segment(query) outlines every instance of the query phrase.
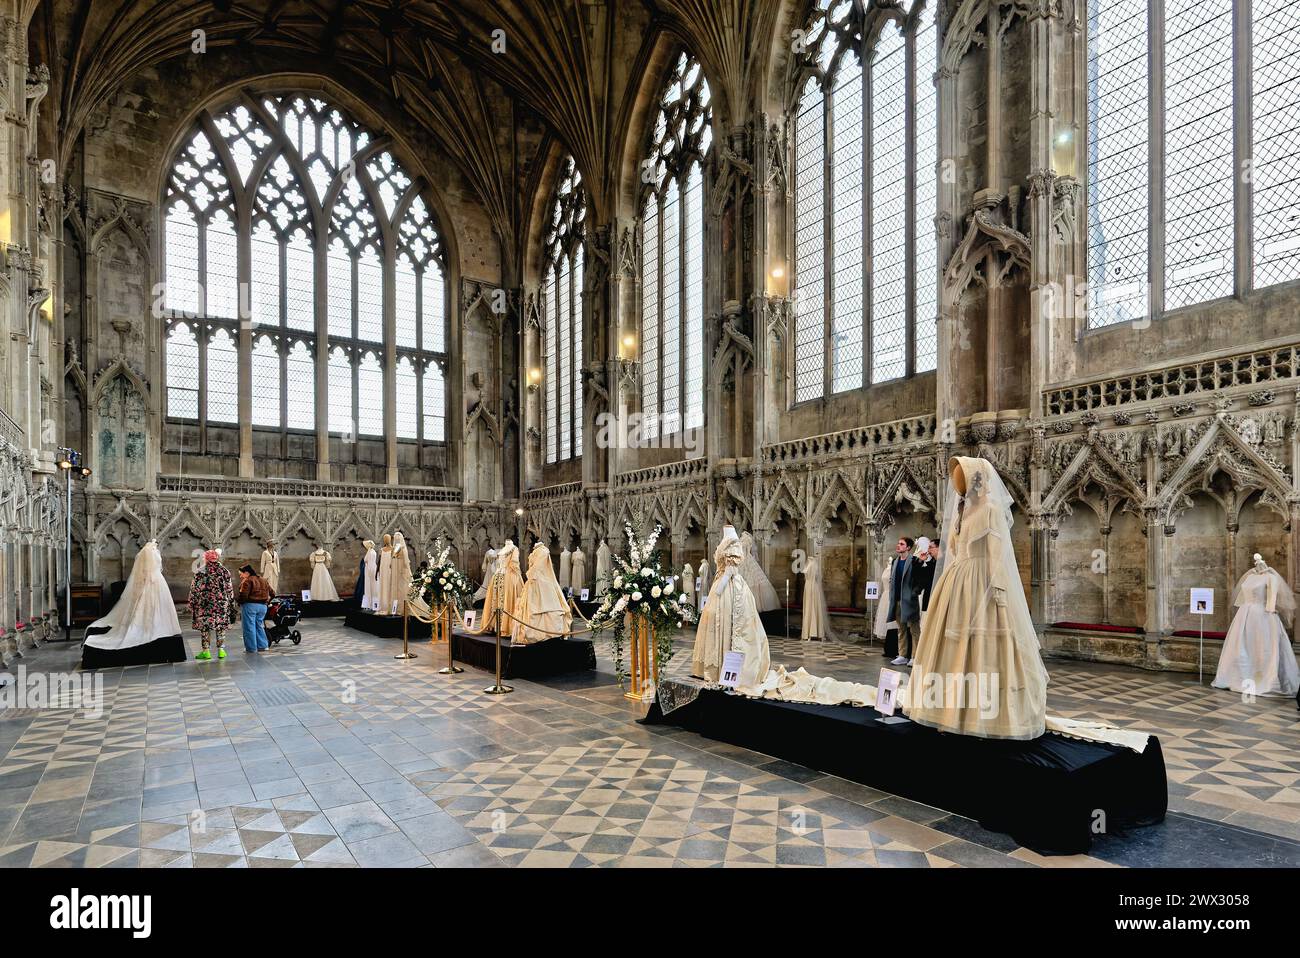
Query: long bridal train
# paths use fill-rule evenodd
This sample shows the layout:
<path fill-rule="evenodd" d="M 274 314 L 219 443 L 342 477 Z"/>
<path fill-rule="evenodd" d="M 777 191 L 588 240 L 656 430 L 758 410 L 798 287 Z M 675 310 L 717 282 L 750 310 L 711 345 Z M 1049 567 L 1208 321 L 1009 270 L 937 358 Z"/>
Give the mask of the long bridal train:
<path fill-rule="evenodd" d="M 87 627 L 81 666 L 88 669 L 185 661 L 187 656 L 181 627 L 169 589 L 162 573 L 161 557 L 156 540 L 149 540 L 138 554 L 120 598 L 107 615 Z"/>

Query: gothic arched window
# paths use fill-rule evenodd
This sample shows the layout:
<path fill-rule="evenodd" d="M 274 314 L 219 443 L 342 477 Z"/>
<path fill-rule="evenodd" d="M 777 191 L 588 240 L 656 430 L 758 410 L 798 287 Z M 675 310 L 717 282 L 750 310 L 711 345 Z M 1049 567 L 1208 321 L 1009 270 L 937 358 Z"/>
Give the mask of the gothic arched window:
<path fill-rule="evenodd" d="M 794 115 L 794 289 L 795 327 L 793 367 L 796 403 L 935 368 L 936 359 L 937 243 L 935 239 L 937 134 L 934 77 L 938 52 L 932 0 L 877 7 L 854 0 L 818 0 L 799 39 L 801 87 Z"/>
<path fill-rule="evenodd" d="M 1088 244 L 1088 326 L 1096 327 L 1149 318 L 1164 312 L 1300 279 L 1300 208 L 1295 185 L 1300 176 L 1300 9 L 1284 0 L 1167 0 L 1155 7 L 1148 0 L 1092 0 L 1088 3 L 1087 142 Z M 1152 112 L 1149 96 L 1154 76 L 1162 108 Z"/>
<path fill-rule="evenodd" d="M 342 110 L 310 94 L 271 94 L 241 99 L 223 111 L 203 111 L 172 163 L 163 200 L 165 304 L 169 313 L 165 353 L 168 417 L 227 423 L 238 422 L 240 370 L 249 369 L 251 423 L 258 428 L 316 429 L 316 353 L 327 349 L 324 429 L 345 436 L 383 436 L 387 376 L 396 386 L 395 435 L 402 440 L 445 442 L 445 378 L 438 364 L 446 362 L 448 308 L 442 242 L 421 182 L 408 173 L 391 149 Z M 240 346 L 240 319 L 252 326 L 251 344 Z"/>
<path fill-rule="evenodd" d="M 703 285 L 705 220 L 703 163 L 712 143 L 710 91 L 699 62 L 683 52 L 667 78 L 641 169 L 641 330 L 642 436 L 652 438 L 700 427 L 704 420 L 704 312 Z"/>
<path fill-rule="evenodd" d="M 584 229 L 587 201 L 578 170 L 571 157 L 566 160 L 552 200 L 545 239 L 545 262 L 544 290 L 546 374 L 545 379 L 545 411 L 546 463 L 552 463 L 582 455 L 582 424 L 583 309 Z"/>

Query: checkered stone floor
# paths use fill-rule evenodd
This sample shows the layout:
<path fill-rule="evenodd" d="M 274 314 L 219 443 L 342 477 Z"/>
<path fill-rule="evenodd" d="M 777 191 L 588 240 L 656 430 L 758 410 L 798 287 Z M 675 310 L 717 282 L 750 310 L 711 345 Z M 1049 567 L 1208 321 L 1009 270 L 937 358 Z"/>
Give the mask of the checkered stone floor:
<path fill-rule="evenodd" d="M 1189 840 L 1144 842 L 1141 837 L 1109 836 L 1088 856 L 1047 859 L 947 812 L 669 727 L 644 727 L 614 682 L 608 638 L 596 637 L 600 671 L 540 682 L 514 681 L 510 696 L 485 695 L 491 676 L 475 670 L 444 676 L 445 648 L 414 642 L 415 661 L 393 659 L 401 644 L 348 630 L 336 619 L 303 620 L 303 642 L 250 656 L 233 642 L 228 660 L 105 671 L 99 711 L 62 707 L 0 711 L 0 867 L 644 866 L 648 867 L 1153 865 L 1300 864 L 1300 741 L 1293 702 L 1255 701 L 1197 686 L 1192 677 L 1051 661 L 1050 706 L 1059 714 L 1148 729 L 1161 738 L 1169 771 L 1172 816 L 1164 827 Z M 772 661 L 846 679 L 872 680 L 883 663 L 879 646 L 773 638 Z M 36 673 L 75 670 L 78 649 L 55 643 L 30 652 L 24 664 Z M 688 674 L 692 636 L 680 636 L 668 675 Z"/>

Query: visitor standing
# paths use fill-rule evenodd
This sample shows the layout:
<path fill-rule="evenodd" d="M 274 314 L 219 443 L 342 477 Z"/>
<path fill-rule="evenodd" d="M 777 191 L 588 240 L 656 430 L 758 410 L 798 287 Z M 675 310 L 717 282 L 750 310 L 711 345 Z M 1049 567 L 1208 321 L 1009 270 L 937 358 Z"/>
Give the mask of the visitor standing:
<path fill-rule="evenodd" d="M 266 651 L 269 647 L 264 622 L 271 593 L 270 585 L 261 576 L 257 575 L 251 565 L 244 565 L 239 571 L 240 576 L 239 599 L 241 606 L 243 640 L 246 652 L 255 652 Z"/>

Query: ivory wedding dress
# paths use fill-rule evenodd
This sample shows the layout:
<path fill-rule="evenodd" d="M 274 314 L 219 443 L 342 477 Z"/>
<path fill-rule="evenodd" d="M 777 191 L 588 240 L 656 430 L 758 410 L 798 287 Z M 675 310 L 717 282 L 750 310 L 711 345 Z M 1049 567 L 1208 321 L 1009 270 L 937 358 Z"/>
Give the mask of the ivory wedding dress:
<path fill-rule="evenodd" d="M 88 626 L 83 647 L 83 667 L 89 668 L 186 660 L 186 656 L 181 627 L 170 591 L 161 570 L 161 556 L 155 540 L 149 540 L 138 554 L 120 597 L 109 613 Z"/>
<path fill-rule="evenodd" d="M 538 543 L 531 551 L 528 562 L 528 576 L 514 612 L 516 620 L 513 624 L 512 645 L 536 644 L 557 637 L 555 633 L 568 632 L 571 613 L 552 566 L 550 552 L 544 544 Z"/>
<path fill-rule="evenodd" d="M 562 590 L 570 585 L 572 554 L 567 547 L 560 552 L 557 581 Z M 530 556 L 530 568 L 531 566 L 531 554 Z"/>
<path fill-rule="evenodd" d="M 332 560 L 331 554 L 323 548 L 319 548 L 308 557 L 313 569 L 310 590 L 313 601 L 337 601 L 339 597 L 335 586 L 329 571 Z"/>
<path fill-rule="evenodd" d="M 484 555 L 481 567 L 481 584 L 473 595 L 472 602 L 477 603 L 486 597 L 489 582 L 497 567 L 497 550 L 489 548 Z"/>
<path fill-rule="evenodd" d="M 572 552 L 570 577 L 568 582 L 560 585 L 568 584 L 574 597 L 580 599 L 582 590 L 585 586 L 586 576 L 586 557 L 580 547 Z"/>
<path fill-rule="evenodd" d="M 268 584 L 272 596 L 276 595 L 278 590 L 280 571 L 280 557 L 277 550 L 268 547 L 261 555 L 260 575 Z"/>
<path fill-rule="evenodd" d="M 678 590 L 682 598 L 682 601 L 693 606 L 695 605 L 694 572 L 690 563 L 686 563 L 683 568 L 681 588 Z"/>
<path fill-rule="evenodd" d="M 378 581 L 378 560 L 374 540 L 364 540 L 363 545 L 366 549 L 363 559 L 363 587 L 362 610 L 367 611 L 373 611 L 375 603 L 379 596 Z"/>
<path fill-rule="evenodd" d="M 403 604 L 409 596 L 413 577 L 410 559 L 410 551 L 403 534 L 399 532 L 394 535 L 392 561 L 390 570 L 391 580 L 390 587 L 392 600 L 397 603 L 395 614 L 402 614 Z"/>
<path fill-rule="evenodd" d="M 611 550 L 603 538 L 596 552 L 595 570 L 596 590 L 596 596 L 602 595 L 608 590 L 611 566 Z"/>
<path fill-rule="evenodd" d="M 990 738 L 1028 740 L 1044 734 L 1047 675 L 1040 656 L 1040 644 L 1024 594 L 1010 538 L 1011 499 L 992 464 L 982 458 L 954 457 L 951 461 L 945 526 L 947 565 L 933 589 L 917 649 L 911 677 L 907 716 L 915 722 L 955 733 Z"/>
<path fill-rule="evenodd" d="M 1233 603 L 1237 609 L 1224 641 L 1213 687 L 1258 695 L 1276 695 L 1295 696 L 1300 689 L 1300 669 L 1279 612 L 1292 616 L 1295 608 L 1294 597 L 1288 585 L 1276 571 L 1261 561 L 1240 579 L 1234 592 Z"/>
<path fill-rule="evenodd" d="M 753 688 L 766 678 L 770 664 L 769 644 L 752 593 L 740 571 L 744 558 L 744 549 L 734 530 L 729 527 L 713 556 L 718 571 L 700 616 L 692 659 L 692 673 L 710 683 L 717 683 L 724 655 L 728 651 L 743 652 L 744 658 L 738 688 Z"/>
<path fill-rule="evenodd" d="M 506 613 L 513 613 L 524 587 L 523 577 L 520 570 L 518 549 L 511 539 L 507 539 L 497 554 L 497 568 L 490 580 L 484 602 L 481 621 L 473 631 L 478 634 L 488 631 L 495 624 L 498 635 L 509 636 L 512 631 L 512 621 Z M 498 606 L 503 610 L 499 623 L 494 623 Z"/>
<path fill-rule="evenodd" d="M 761 613 L 781 608 L 780 598 L 758 561 L 756 544 L 748 531 L 740 535 L 743 551 L 743 560 L 740 571 L 753 594 L 757 607 Z"/>
<path fill-rule="evenodd" d="M 814 639 L 834 641 L 835 636 L 830 627 L 830 620 L 822 582 L 820 562 L 817 558 L 809 557 L 806 561 L 804 573 L 805 577 L 802 606 L 801 641 L 808 641 Z"/>

